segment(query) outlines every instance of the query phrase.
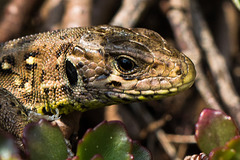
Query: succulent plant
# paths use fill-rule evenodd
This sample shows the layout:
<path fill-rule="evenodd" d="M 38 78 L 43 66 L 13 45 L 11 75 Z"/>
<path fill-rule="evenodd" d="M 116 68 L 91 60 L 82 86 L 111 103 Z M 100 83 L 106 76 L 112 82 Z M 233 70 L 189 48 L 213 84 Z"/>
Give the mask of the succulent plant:
<path fill-rule="evenodd" d="M 240 158 L 240 140 L 239 131 L 231 117 L 220 111 L 209 109 L 204 109 L 201 113 L 198 121 L 196 125 L 196 133 L 195 133 L 198 146 L 204 153 L 209 154 L 209 160 L 239 160 Z"/>
<path fill-rule="evenodd" d="M 79 142 L 77 148 L 76 156 L 72 157 L 68 157 L 67 145 L 61 132 L 57 126 L 54 126 L 45 120 L 42 119 L 38 122 L 28 124 L 24 130 L 23 138 L 23 142 L 25 150 L 25 156 L 29 159 L 37 159 L 66 160 L 64 159 L 73 160 L 83 159 L 86 160 L 113 160 L 111 159 L 120 160 L 151 160 L 152 158 L 150 152 L 145 148 L 140 145 L 136 142 L 130 139 L 122 122 L 118 121 L 111 121 L 109 122 L 105 121 L 101 123 L 93 129 L 88 129 L 83 138 Z M 21 158 L 12 138 L 0 137 L 0 159 L 13 160 L 17 160 Z"/>

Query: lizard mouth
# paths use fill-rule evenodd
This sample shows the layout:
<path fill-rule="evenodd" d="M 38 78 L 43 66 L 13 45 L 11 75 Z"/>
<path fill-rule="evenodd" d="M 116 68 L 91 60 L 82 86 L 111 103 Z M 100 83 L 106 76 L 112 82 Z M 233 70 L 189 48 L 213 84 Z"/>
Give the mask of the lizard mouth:
<path fill-rule="evenodd" d="M 133 101 L 139 100 L 140 101 L 158 100 L 162 98 L 174 95 L 189 88 L 193 85 L 194 81 L 190 81 L 192 82 L 187 83 L 175 88 L 166 89 L 154 90 L 156 91 L 150 90 L 140 91 L 132 90 L 128 90 L 121 92 L 117 91 L 113 91 L 105 92 L 105 96 L 109 97 L 113 100 L 117 102 L 121 102 L 124 103 L 124 101 L 128 102 Z M 125 100 L 129 100 L 127 101 Z"/>

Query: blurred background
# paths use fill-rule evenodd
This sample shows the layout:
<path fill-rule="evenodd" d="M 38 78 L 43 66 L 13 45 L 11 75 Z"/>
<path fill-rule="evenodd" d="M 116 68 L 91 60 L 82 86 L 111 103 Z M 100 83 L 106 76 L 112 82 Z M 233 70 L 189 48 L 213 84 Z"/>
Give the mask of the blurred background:
<path fill-rule="evenodd" d="M 197 74 L 196 81 L 193 87 L 186 91 L 175 96 L 166 98 L 162 100 L 145 103 L 136 103 L 125 105 L 116 105 L 86 112 L 81 115 L 80 124 L 79 139 L 83 135 L 88 128 L 92 128 L 104 120 L 120 120 L 124 122 L 128 131 L 129 135 L 132 139 L 137 140 L 143 145 L 151 151 L 154 160 L 158 160 L 183 159 L 185 155 L 199 154 L 200 152 L 195 142 L 194 135 L 196 122 L 200 113 L 203 108 L 210 108 L 222 110 L 231 115 L 239 126 L 240 122 L 240 99 L 239 99 L 240 87 L 240 12 L 231 0 L 0 0 L 0 42 L 27 35 L 62 28 L 108 24 L 129 27 L 147 28 L 156 31 L 170 43 L 190 57 L 196 66 Z"/>

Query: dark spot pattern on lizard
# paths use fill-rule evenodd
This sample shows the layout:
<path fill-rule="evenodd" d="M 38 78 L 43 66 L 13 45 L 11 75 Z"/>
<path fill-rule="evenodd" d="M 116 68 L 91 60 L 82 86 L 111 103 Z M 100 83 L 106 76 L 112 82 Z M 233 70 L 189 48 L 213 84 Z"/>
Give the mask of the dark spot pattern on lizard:
<path fill-rule="evenodd" d="M 39 52 L 32 52 L 24 54 L 24 60 L 26 60 L 30 57 L 35 57 L 41 53 Z"/>
<path fill-rule="evenodd" d="M 56 64 L 56 69 L 59 70 L 60 68 L 59 64 Z"/>
<path fill-rule="evenodd" d="M 28 82 L 28 79 L 24 78 L 21 80 L 20 79 L 20 84 L 17 86 L 22 89 L 23 87 L 24 89 L 24 85 Z"/>
<path fill-rule="evenodd" d="M 37 63 L 29 64 L 27 63 L 25 66 L 26 69 L 32 71 L 37 68 Z"/>
<path fill-rule="evenodd" d="M 15 60 L 14 56 L 10 55 L 6 56 L 4 56 L 2 61 L 6 61 L 8 63 L 13 66 L 15 65 Z"/>
<path fill-rule="evenodd" d="M 2 62 L 0 62 L 0 66 L 1 70 L 9 71 L 13 70 L 12 69 L 15 65 L 15 59 L 13 55 L 7 55 L 2 58 Z"/>
<path fill-rule="evenodd" d="M 62 85 L 61 87 L 63 91 L 67 94 L 71 95 L 73 92 L 73 90 L 67 85 Z"/>
<path fill-rule="evenodd" d="M 49 92 L 49 88 L 44 88 L 44 92 L 46 96 L 47 95 L 48 97 Z"/>
<path fill-rule="evenodd" d="M 41 84 L 44 80 L 45 75 L 46 77 L 46 72 L 43 70 L 42 70 L 40 78 L 40 79 Z"/>
<path fill-rule="evenodd" d="M 68 43 L 67 44 L 63 43 L 65 44 L 60 45 L 59 49 L 56 51 L 56 56 L 57 58 L 61 56 L 61 54 L 65 52 L 66 50 L 67 52 L 67 49 L 72 45 Z"/>

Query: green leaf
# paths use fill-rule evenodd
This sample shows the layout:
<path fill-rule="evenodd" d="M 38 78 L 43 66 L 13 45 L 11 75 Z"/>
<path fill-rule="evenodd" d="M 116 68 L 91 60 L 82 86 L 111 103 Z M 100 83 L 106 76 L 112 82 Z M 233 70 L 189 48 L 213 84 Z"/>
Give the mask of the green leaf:
<path fill-rule="evenodd" d="M 89 129 L 85 134 L 81 140 L 79 142 L 76 155 L 80 158 L 79 159 L 85 160 L 89 160 L 95 157 L 98 159 L 104 158 L 102 159 L 106 160 L 131 160 L 132 158 L 131 152 L 132 146 L 132 145 L 131 141 L 127 135 L 126 131 L 121 122 L 114 121 L 108 122 L 104 121 L 106 122 L 103 122 L 93 129 Z M 101 155 L 101 157 L 100 157 L 96 155 Z"/>
<path fill-rule="evenodd" d="M 15 146 L 14 141 L 11 137 L 2 135 L 0 135 L 0 159 L 3 160 L 19 160 L 20 158 L 17 147 Z"/>
<path fill-rule="evenodd" d="M 151 154 L 150 153 L 147 149 L 143 147 L 139 144 L 135 142 L 133 144 L 133 149 L 132 153 L 134 158 L 134 160 L 151 160 L 152 158 Z"/>
<path fill-rule="evenodd" d="M 217 160 L 221 159 L 226 160 L 239 160 L 240 158 L 240 136 L 237 136 L 235 137 L 228 142 L 226 144 L 224 147 L 218 148 L 214 150 L 210 153 L 210 157 L 209 155 L 210 160 Z"/>
<path fill-rule="evenodd" d="M 38 123 L 31 123 L 29 124 L 25 127 L 23 136 L 24 138 L 24 144 L 29 155 L 31 160 L 39 159 L 50 160 L 65 160 L 67 157 L 67 149 L 65 141 L 63 136 L 60 130 L 57 126 L 53 126 L 48 122 L 45 120 L 41 119 Z"/>
<path fill-rule="evenodd" d="M 210 109 L 204 109 L 201 113 L 198 121 L 196 125 L 196 139 L 199 147 L 204 153 L 209 154 L 212 149 L 223 146 L 224 144 L 236 135 L 238 134 L 237 128 L 231 118 L 225 114 L 223 112 Z"/>
<path fill-rule="evenodd" d="M 230 141 L 227 143 L 227 147 L 230 148 L 230 149 L 235 151 L 235 154 L 233 158 L 237 160 L 239 160 L 240 158 L 240 136 L 237 136 L 235 137 Z"/>
<path fill-rule="evenodd" d="M 235 153 L 236 152 L 230 149 L 221 148 L 216 150 L 215 149 L 214 153 L 211 154 L 210 152 L 210 156 L 209 159 L 212 160 L 233 160 L 235 159 L 231 159 L 234 157 Z"/>
<path fill-rule="evenodd" d="M 238 9 L 239 11 L 240 9 L 240 0 L 232 0 L 235 5 Z"/>

